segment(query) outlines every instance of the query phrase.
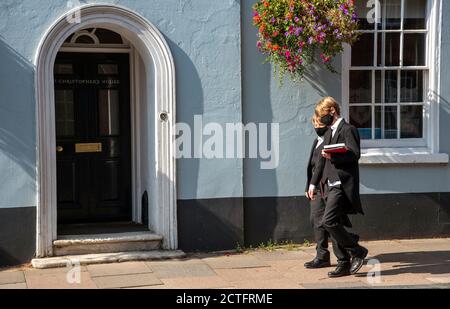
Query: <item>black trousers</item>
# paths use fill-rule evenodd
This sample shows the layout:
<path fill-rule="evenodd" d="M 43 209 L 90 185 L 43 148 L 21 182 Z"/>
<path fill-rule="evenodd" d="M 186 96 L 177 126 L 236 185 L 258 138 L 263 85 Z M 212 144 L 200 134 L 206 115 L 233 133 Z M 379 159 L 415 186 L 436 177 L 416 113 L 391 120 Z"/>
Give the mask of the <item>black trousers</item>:
<path fill-rule="evenodd" d="M 315 194 L 315 200 L 311 200 L 310 203 L 311 210 L 310 213 L 310 221 L 313 228 L 315 240 L 317 245 L 316 248 L 317 253 L 316 257 L 321 260 L 330 260 L 330 253 L 328 249 L 328 243 L 330 238 L 331 238 L 333 249 L 333 251 L 339 262 L 350 262 L 350 256 L 348 252 L 342 247 L 332 238 L 327 230 L 323 227 L 322 223 L 326 208 L 326 203 L 320 194 Z"/>
<path fill-rule="evenodd" d="M 330 235 L 332 239 L 336 242 L 338 247 L 343 249 L 352 255 L 359 247 L 358 242 L 359 237 L 357 235 L 350 233 L 345 229 L 342 218 L 348 215 L 344 211 L 344 204 L 348 202 L 347 197 L 342 189 L 341 185 L 330 187 L 326 184 L 324 187 L 325 210 L 322 219 L 321 225 Z"/>

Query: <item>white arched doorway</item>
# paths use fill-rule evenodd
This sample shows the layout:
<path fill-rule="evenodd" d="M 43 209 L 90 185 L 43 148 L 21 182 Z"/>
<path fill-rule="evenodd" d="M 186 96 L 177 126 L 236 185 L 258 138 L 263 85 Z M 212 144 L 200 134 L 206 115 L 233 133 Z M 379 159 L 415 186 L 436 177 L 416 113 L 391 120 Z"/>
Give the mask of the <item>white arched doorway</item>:
<path fill-rule="evenodd" d="M 163 236 L 163 248 L 168 249 L 177 249 L 176 198 L 176 183 L 175 138 L 172 130 L 175 124 L 176 101 L 175 92 L 175 71 L 173 59 L 167 43 L 160 32 L 144 18 L 124 8 L 113 5 L 85 5 L 69 12 L 57 20 L 48 30 L 40 44 L 35 59 L 36 72 L 37 130 L 37 180 L 38 194 L 37 217 L 37 257 L 52 256 L 53 241 L 57 239 L 56 131 L 55 126 L 54 65 L 57 54 L 66 39 L 75 32 L 88 28 L 105 28 L 118 33 L 130 42 L 145 67 L 133 82 L 132 89 L 135 93 L 131 103 L 135 105 L 135 115 L 139 109 L 146 111 L 147 118 L 140 121 L 132 116 L 133 150 L 133 203 L 137 204 L 142 192 L 141 182 L 145 182 L 149 191 L 149 227 L 155 232 Z M 144 168 L 148 179 L 143 180 L 139 173 Z M 142 137 L 148 137 L 142 145 Z M 74 20 L 73 16 L 80 16 Z"/>

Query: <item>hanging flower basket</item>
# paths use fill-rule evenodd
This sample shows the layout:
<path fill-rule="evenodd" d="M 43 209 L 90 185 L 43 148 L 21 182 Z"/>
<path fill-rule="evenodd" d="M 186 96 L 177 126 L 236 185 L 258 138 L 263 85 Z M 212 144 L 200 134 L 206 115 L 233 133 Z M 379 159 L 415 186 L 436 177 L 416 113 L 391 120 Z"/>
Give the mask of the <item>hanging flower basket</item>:
<path fill-rule="evenodd" d="M 280 74 L 281 81 L 286 72 L 295 80 L 302 79 L 306 66 L 312 63 L 320 57 L 320 61 L 329 71 L 336 72 L 330 62 L 336 55 L 342 52 L 344 43 L 352 44 L 356 41 L 358 36 L 356 31 L 358 27 L 357 18 L 353 0 L 261 0 L 254 5 L 253 23 L 258 29 L 258 39 L 257 46 L 262 53 L 267 55 L 267 60 L 273 63 Z"/>

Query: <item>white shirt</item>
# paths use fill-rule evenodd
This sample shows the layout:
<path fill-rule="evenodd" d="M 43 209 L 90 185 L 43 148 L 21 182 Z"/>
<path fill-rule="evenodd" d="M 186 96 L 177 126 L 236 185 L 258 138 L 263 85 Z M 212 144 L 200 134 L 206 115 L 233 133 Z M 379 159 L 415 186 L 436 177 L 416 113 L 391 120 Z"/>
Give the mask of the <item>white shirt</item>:
<path fill-rule="evenodd" d="M 337 119 L 337 120 L 331 127 L 332 132 L 332 136 L 333 138 L 339 126 L 343 119 L 342 117 L 341 117 Z M 328 179 L 328 186 L 331 187 L 341 185 L 341 181 L 331 182 Z M 324 141 L 323 137 L 318 137 L 318 143 L 316 147 L 317 149 Z M 312 184 L 310 184 L 309 187 L 310 190 L 314 190 L 316 186 Z"/>
<path fill-rule="evenodd" d="M 316 149 L 319 148 L 320 145 L 324 142 L 324 138 L 319 136 L 317 139 L 318 142 L 317 143 L 316 148 L 315 146 Z"/>
<path fill-rule="evenodd" d="M 337 129 L 342 121 L 344 119 L 341 117 L 339 118 L 338 118 L 336 122 L 331 126 L 332 133 L 332 137 L 334 137 L 335 133 L 336 133 Z M 340 185 L 341 185 L 341 181 L 330 182 L 328 179 L 328 186 L 330 187 L 334 187 Z"/>
<path fill-rule="evenodd" d="M 341 116 L 340 118 L 338 118 L 336 122 L 331 126 L 332 134 L 332 136 L 333 138 L 339 126 L 343 119 Z"/>

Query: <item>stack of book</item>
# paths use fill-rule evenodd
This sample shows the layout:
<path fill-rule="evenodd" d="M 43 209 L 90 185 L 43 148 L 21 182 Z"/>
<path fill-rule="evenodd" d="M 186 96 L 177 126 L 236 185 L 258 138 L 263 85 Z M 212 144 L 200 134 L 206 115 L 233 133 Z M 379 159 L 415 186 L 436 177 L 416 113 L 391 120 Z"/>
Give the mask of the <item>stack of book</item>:
<path fill-rule="evenodd" d="M 324 146 L 324 152 L 329 153 L 344 153 L 348 151 L 348 149 L 344 143 L 339 143 L 341 144 L 332 144 Z"/>

